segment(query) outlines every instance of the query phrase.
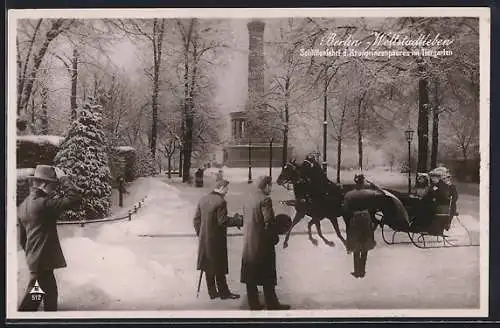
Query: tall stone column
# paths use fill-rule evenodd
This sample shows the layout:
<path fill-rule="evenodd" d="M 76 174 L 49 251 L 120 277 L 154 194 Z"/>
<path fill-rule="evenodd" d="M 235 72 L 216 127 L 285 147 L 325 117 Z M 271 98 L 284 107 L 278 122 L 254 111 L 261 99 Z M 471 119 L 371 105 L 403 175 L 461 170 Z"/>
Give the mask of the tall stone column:
<path fill-rule="evenodd" d="M 265 137 L 269 134 L 263 126 L 263 122 L 265 122 L 265 115 L 266 109 L 264 95 L 265 91 L 264 78 L 264 71 L 265 67 L 264 56 L 264 46 L 263 39 L 264 37 L 265 23 L 259 20 L 252 20 L 247 25 L 249 36 L 248 78 L 248 97 L 246 105 L 247 119 L 246 137 L 257 138 Z"/>

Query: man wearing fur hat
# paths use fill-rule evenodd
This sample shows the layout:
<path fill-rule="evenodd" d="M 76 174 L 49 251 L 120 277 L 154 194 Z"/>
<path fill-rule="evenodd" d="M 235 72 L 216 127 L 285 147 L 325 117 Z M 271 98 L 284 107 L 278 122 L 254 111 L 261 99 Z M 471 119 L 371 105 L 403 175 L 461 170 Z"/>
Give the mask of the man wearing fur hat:
<path fill-rule="evenodd" d="M 228 191 L 229 181 L 225 180 L 216 181 L 216 185 L 213 191 L 203 197 L 198 203 L 194 220 L 194 227 L 199 240 L 198 250 L 197 269 L 205 273 L 206 282 L 209 296 L 212 300 L 218 297 L 222 299 L 238 299 L 239 295 L 230 292 L 226 279 L 226 274 L 228 274 L 227 227 L 234 226 L 241 226 L 242 222 L 241 216 L 237 213 L 232 217 L 228 216 L 227 204 L 225 197 Z"/>
<path fill-rule="evenodd" d="M 71 187 L 74 187 L 59 169 L 48 165 L 38 165 L 35 170 L 34 176 L 30 177 L 32 183 L 30 193 L 17 209 L 19 241 L 26 255 L 27 264 L 30 271 L 30 280 L 24 297 L 18 311 L 37 311 L 42 300 L 33 296 L 30 292 L 36 284 L 43 292 L 44 311 L 57 311 L 58 290 L 53 271 L 54 269 L 66 267 L 66 262 L 61 247 L 58 235 L 56 222 L 61 213 L 79 203 L 80 197 L 74 193 L 61 197 L 56 195 L 56 190 L 59 184 L 70 183 Z"/>
<path fill-rule="evenodd" d="M 251 310 L 260 310 L 264 308 L 259 302 L 257 286 L 263 286 L 266 305 L 268 310 L 285 310 L 290 309 L 289 305 L 280 304 L 275 292 L 275 287 L 277 283 L 275 246 L 279 241 L 279 237 L 277 231 L 276 222 L 271 199 L 269 196 L 271 192 L 272 180 L 270 176 L 259 177 L 258 188 L 254 193 L 251 198 L 244 217 L 244 242 L 242 258 L 241 275 L 241 282 L 246 284 L 248 304 Z"/>

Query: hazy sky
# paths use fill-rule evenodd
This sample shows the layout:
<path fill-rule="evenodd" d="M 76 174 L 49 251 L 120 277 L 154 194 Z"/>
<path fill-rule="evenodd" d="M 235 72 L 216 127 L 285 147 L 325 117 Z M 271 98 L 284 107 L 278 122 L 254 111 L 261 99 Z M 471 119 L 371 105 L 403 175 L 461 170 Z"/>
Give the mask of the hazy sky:
<path fill-rule="evenodd" d="M 229 57 L 227 61 L 227 65 L 215 68 L 217 85 L 217 89 L 215 101 L 221 111 L 226 113 L 244 109 L 247 94 L 248 60 L 248 31 L 246 25 L 246 20 L 231 20 L 230 25 L 232 29 L 235 43 L 230 45 L 235 48 L 229 52 Z M 132 74 L 137 71 L 141 65 L 138 56 L 139 49 L 128 40 L 125 40 L 121 43 L 117 44 L 114 50 L 110 55 L 113 62 Z"/>

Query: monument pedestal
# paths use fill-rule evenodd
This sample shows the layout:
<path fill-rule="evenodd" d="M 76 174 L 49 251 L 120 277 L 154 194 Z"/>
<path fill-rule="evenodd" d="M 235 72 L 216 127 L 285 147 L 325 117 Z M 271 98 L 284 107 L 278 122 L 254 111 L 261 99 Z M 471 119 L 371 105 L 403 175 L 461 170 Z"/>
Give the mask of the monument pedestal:
<path fill-rule="evenodd" d="M 238 145 L 231 145 L 224 148 L 224 165 L 231 167 L 247 167 L 250 165 L 253 167 L 269 167 L 270 148 L 268 144 L 253 144 L 250 146 L 251 158 L 251 164 L 249 160 L 249 144 L 240 144 Z M 282 167 L 283 148 L 281 144 L 272 145 L 272 162 L 271 160 L 272 167 Z M 292 149 L 289 147 L 287 151 L 288 155 L 291 155 Z"/>

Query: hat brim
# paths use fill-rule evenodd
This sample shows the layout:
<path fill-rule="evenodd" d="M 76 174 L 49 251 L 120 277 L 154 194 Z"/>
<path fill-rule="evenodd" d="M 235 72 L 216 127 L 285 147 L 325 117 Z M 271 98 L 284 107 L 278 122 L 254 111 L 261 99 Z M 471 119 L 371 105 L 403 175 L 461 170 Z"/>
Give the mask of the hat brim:
<path fill-rule="evenodd" d="M 44 181 L 48 182 L 52 182 L 56 183 L 60 181 L 56 179 L 51 179 L 40 177 L 32 176 L 28 176 L 27 179 L 29 180 Z"/>

